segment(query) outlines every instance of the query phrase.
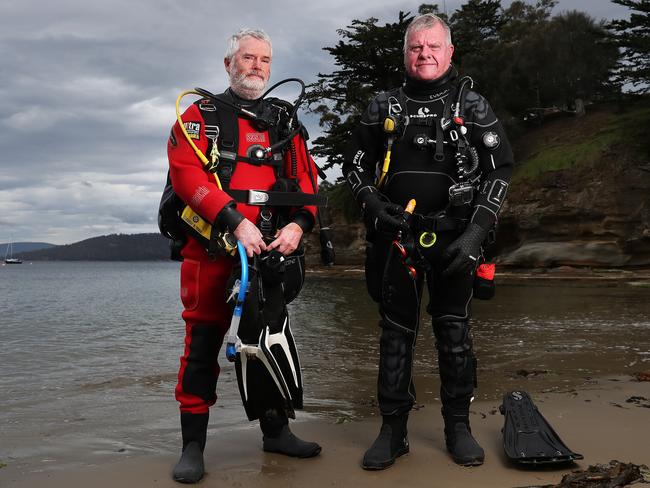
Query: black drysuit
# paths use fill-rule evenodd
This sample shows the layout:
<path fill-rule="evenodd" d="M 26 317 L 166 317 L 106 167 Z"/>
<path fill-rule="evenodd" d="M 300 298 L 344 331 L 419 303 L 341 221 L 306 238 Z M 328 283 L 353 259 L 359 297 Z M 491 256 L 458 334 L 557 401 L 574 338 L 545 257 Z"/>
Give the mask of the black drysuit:
<path fill-rule="evenodd" d="M 466 205 L 450 205 L 450 187 L 460 181 L 456 156 L 461 128 L 455 125 L 443 128 L 441 123 L 448 100 L 456 100 L 459 77 L 452 66 L 443 77 L 430 83 L 407 78 L 403 88 L 379 94 L 368 107 L 352 136 L 343 167 L 343 173 L 357 201 L 361 203 L 371 193 L 378 192 L 380 198 L 405 207 L 410 198 L 418 203 L 410 221 L 410 231 L 402 239 L 413 252 L 417 279 L 410 278 L 392 242 L 394 238 L 369 228 L 366 261 L 366 276 L 369 293 L 379 305 L 381 333 L 378 390 L 379 405 L 382 415 L 400 415 L 408 412 L 415 401 L 412 367 L 425 276 L 428 284 L 429 300 L 427 311 L 431 315 L 438 353 L 443 408 L 460 414 L 468 411 L 476 382 L 476 365 L 469 326 L 470 306 L 473 294 L 474 273 L 442 274 L 450 260 L 444 251 L 473 223 L 487 233 L 494 223 L 505 197 L 513 165 L 512 151 L 503 127 L 484 98 L 469 88 L 460 99 L 467 141 L 477 151 L 480 177 L 474 184 L 473 199 Z M 376 186 L 387 145 L 387 135 L 384 129 L 384 120 L 390 113 L 398 120 L 398 135 L 393 142 L 390 166 L 381 187 Z M 435 244 L 426 248 L 418 243 L 422 232 L 435 232 Z"/>

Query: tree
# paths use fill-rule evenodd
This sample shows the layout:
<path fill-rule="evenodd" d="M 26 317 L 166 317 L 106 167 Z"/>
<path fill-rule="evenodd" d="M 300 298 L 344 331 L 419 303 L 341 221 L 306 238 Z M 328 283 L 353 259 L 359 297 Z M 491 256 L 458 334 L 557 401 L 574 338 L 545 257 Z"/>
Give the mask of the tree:
<path fill-rule="evenodd" d="M 504 10 L 499 0 L 471 0 L 452 15 L 451 24 L 455 47 L 454 61 L 462 75 L 470 75 L 477 84 L 480 91 L 490 102 L 493 108 L 503 120 L 518 115 L 526 108 L 538 104 L 538 90 L 529 90 L 531 71 L 523 67 L 539 57 L 534 53 L 528 53 L 531 59 L 521 59 L 522 44 L 547 23 L 557 0 L 539 0 L 533 6 L 520 0 L 515 0 Z"/>
<path fill-rule="evenodd" d="M 462 66 L 465 55 L 482 58 L 499 40 L 499 32 L 503 24 L 500 0 L 471 0 L 466 4 L 461 6 L 450 18 L 450 27 L 453 34 L 453 43 L 455 47 L 454 56 L 454 63 Z"/>
<path fill-rule="evenodd" d="M 585 13 L 573 11 L 554 17 L 549 23 L 546 35 L 546 41 L 553 55 L 551 64 L 552 76 L 544 76 L 541 85 L 543 95 L 559 104 L 572 101 L 578 98 L 592 100 L 599 98 L 606 94 L 610 85 L 609 81 L 611 70 L 616 64 L 619 56 L 617 50 L 607 43 L 607 32 L 603 23 L 598 23 Z"/>
<path fill-rule="evenodd" d="M 496 99 L 500 96 L 504 107 L 511 113 L 517 114 L 529 107 L 570 106 L 577 98 L 591 100 L 601 97 L 607 90 L 609 74 L 616 63 L 618 55 L 615 49 L 605 43 L 606 32 L 602 24 L 598 24 L 586 14 L 574 11 L 557 16 L 547 21 L 540 22 L 529 29 L 528 35 L 517 42 L 503 44 L 502 63 L 504 83 L 508 83 L 509 90 L 501 90 Z"/>
<path fill-rule="evenodd" d="M 613 20 L 608 26 L 611 32 L 610 37 L 614 46 L 622 50 L 622 58 L 614 72 L 615 80 L 622 85 L 628 83 L 632 85 L 632 92 L 644 93 L 650 91 L 650 0 L 612 0 L 612 2 L 630 8 L 632 12 L 629 20 Z"/>
<path fill-rule="evenodd" d="M 500 41 L 506 43 L 516 43 L 520 40 L 526 37 L 535 26 L 545 22 L 550 18 L 552 10 L 559 0 L 538 0 L 535 5 L 531 5 L 519 0 L 514 0 L 504 12 L 502 18 L 502 28 L 499 33 Z"/>
<path fill-rule="evenodd" d="M 504 10 L 499 0 L 468 0 L 451 17 L 449 22 L 455 47 L 454 63 L 462 74 L 470 75 L 477 83 L 477 90 L 488 99 L 499 118 L 507 122 L 511 117 L 519 117 L 529 107 L 571 104 L 576 98 L 593 99 L 602 96 L 608 84 L 608 77 L 617 61 L 617 50 L 603 42 L 606 36 L 605 28 L 583 13 L 571 12 L 551 18 L 551 12 L 558 0 L 539 0 L 532 5 L 520 0 L 514 1 Z M 323 135 L 314 140 L 313 154 L 327 159 L 326 169 L 342 163 L 344 149 L 363 112 L 375 94 L 399 86 L 403 80 L 403 39 L 405 31 L 413 15 L 400 11 L 396 22 L 377 25 L 377 19 L 354 20 L 345 28 L 337 31 L 341 38 L 335 46 L 323 48 L 334 57 L 336 68 L 331 74 L 319 73 L 317 82 L 309 86 L 308 99 L 310 109 L 319 115 Z M 437 5 L 421 4 L 419 13 L 431 12 L 440 15 Z M 615 0 L 623 2 L 642 2 L 647 4 L 650 0 Z"/>
<path fill-rule="evenodd" d="M 486 42 L 481 49 L 465 54 L 460 67 L 463 74 L 468 74 L 476 80 L 482 94 L 488 98 L 500 117 L 518 116 L 530 107 L 571 106 L 577 98 L 590 100 L 601 98 L 611 89 L 610 74 L 617 61 L 617 52 L 606 41 L 607 33 L 602 23 L 598 23 L 582 12 L 569 12 L 550 18 L 550 10 L 555 4 L 554 0 L 541 0 L 534 6 L 515 1 L 503 12 L 497 41 Z"/>
<path fill-rule="evenodd" d="M 381 91 L 385 91 L 400 85 L 403 80 L 403 40 L 406 28 L 413 17 L 410 12 L 400 11 L 396 22 L 377 25 L 378 19 L 353 20 L 347 28 L 336 31 L 341 38 L 335 46 L 322 48 L 333 56 L 337 69 L 330 74 L 319 73 L 317 82 L 308 87 L 307 100 L 311 111 L 320 116 L 320 126 L 324 128 L 324 135 L 315 139 L 313 143 L 312 154 L 328 159 L 324 169 L 343 163 L 343 151 L 353 129 L 357 124 L 374 95 Z M 422 4 L 418 13 L 429 12 L 439 14 L 436 5 Z"/>

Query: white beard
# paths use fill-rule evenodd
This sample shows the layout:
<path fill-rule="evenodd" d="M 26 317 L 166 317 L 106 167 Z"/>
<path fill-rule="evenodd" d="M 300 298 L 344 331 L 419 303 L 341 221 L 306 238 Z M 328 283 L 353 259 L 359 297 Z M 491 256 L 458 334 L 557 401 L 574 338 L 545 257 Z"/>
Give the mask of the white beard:
<path fill-rule="evenodd" d="M 263 93 L 267 85 L 267 81 L 256 77 L 248 77 L 247 74 L 241 72 L 233 65 L 229 73 L 230 87 L 233 91 L 236 94 L 242 98 L 249 100 L 254 100 L 260 97 Z"/>

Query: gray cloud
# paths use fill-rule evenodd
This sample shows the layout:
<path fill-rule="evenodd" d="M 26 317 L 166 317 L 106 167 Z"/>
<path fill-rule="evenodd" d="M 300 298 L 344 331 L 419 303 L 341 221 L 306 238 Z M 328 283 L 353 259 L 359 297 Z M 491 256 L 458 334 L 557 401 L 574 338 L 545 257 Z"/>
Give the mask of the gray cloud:
<path fill-rule="evenodd" d="M 352 19 L 379 18 L 380 22 L 393 21 L 398 11 L 415 11 L 419 2 L 376 0 L 370 3 L 333 0 L 326 2 L 301 2 L 288 0 L 232 2 L 197 0 L 190 4 L 167 0 L 88 2 L 61 0 L 54 2 L 5 0 L 0 7 L 0 195 L 0 242 L 10 239 L 68 243 L 106 233 L 155 232 L 157 207 L 166 171 L 166 139 L 175 117 L 174 102 L 180 91 L 199 86 L 215 91 L 223 90 L 227 83 L 222 60 L 227 36 L 242 26 L 263 27 L 275 42 L 272 82 L 289 77 L 300 77 L 307 83 L 315 81 L 317 73 L 333 69 L 331 58 L 322 48 L 338 41 L 336 30 L 349 24 Z M 604 0 L 590 0 L 588 12 L 596 19 L 626 16 L 626 9 Z M 586 9 L 579 0 L 562 0 L 556 10 Z M 303 116 L 313 138 L 317 136 L 317 120 L 312 116 Z M 280 93 L 290 99 L 298 95 L 297 87 L 287 86 Z M 460 0 L 447 0 L 446 5 L 449 13 L 460 5 Z"/>

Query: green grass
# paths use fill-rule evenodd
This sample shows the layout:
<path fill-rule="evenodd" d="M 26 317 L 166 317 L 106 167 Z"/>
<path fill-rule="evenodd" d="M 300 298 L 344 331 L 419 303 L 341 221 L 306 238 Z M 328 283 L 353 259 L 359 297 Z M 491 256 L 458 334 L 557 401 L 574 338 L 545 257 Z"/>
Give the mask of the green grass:
<path fill-rule="evenodd" d="M 609 146 L 620 139 L 621 135 L 612 131 L 613 132 L 602 133 L 590 140 L 579 143 L 550 146 L 537 153 L 531 158 L 522 162 L 516 170 L 512 180 L 515 182 L 523 180 L 535 179 L 544 173 L 551 171 L 555 171 L 593 163 L 598 160 L 601 153 Z"/>
<path fill-rule="evenodd" d="M 642 100 L 620 113 L 615 113 L 609 124 L 600 127 L 598 131 L 591 134 L 586 133 L 575 139 L 575 142 L 567 141 L 560 143 L 551 144 L 543 148 L 528 159 L 518 162 L 512 181 L 534 180 L 548 172 L 584 166 L 593 166 L 600 162 L 602 153 L 612 146 L 621 143 L 627 143 L 640 149 L 648 144 L 647 137 L 647 128 L 650 124 L 650 103 L 646 100 Z"/>

